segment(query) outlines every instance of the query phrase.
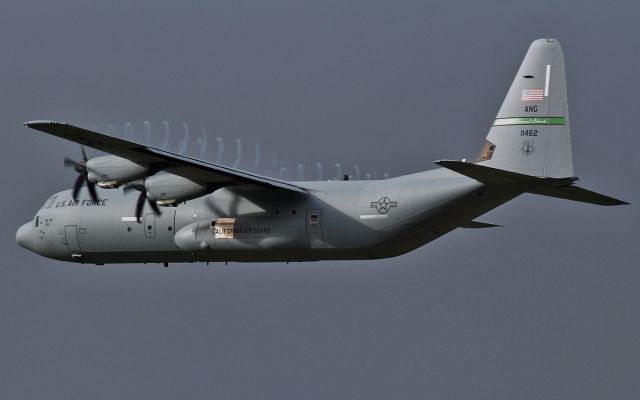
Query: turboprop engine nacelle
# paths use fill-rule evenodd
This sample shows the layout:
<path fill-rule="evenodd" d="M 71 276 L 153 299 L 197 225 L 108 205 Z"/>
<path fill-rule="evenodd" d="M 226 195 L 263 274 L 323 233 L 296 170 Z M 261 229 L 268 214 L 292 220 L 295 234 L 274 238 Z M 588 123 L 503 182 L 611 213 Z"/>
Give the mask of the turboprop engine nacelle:
<path fill-rule="evenodd" d="M 149 171 L 148 165 L 141 163 L 137 163 L 118 156 L 109 155 L 107 156 L 95 157 L 88 160 L 86 164 L 89 182 L 90 181 L 103 188 L 113 188 L 118 187 L 124 184 L 145 177 Z"/>
<path fill-rule="evenodd" d="M 180 176 L 167 173 L 148 177 L 144 183 L 147 194 L 147 198 L 152 201 L 161 206 L 170 206 L 199 197 L 209 192 L 209 187 L 205 184 L 196 182 Z"/>

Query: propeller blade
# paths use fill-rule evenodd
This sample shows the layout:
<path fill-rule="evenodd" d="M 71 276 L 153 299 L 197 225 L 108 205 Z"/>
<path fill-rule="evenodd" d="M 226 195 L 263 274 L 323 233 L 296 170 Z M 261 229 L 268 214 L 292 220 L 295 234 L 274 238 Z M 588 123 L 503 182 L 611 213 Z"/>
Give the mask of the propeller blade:
<path fill-rule="evenodd" d="M 141 192 L 138 198 L 136 205 L 135 215 L 137 219 L 138 223 L 141 223 L 141 219 L 142 213 L 146 199 L 146 194 L 145 192 Z"/>
<path fill-rule="evenodd" d="M 123 187 L 123 192 L 127 193 L 133 190 L 139 191 L 140 193 L 137 200 L 136 206 L 135 213 L 138 223 L 143 222 L 141 221 L 142 213 L 144 208 L 145 202 L 148 202 L 150 207 L 156 216 L 162 215 L 160 209 L 155 201 L 150 200 L 147 196 L 146 192 L 146 188 L 144 184 L 144 180 L 139 181 L 126 183 Z"/>
<path fill-rule="evenodd" d="M 133 190 L 135 190 L 139 192 L 143 192 L 146 191 L 146 190 L 143 184 L 132 182 L 128 182 L 123 186 L 123 190 L 125 194 Z"/>
<path fill-rule="evenodd" d="M 86 180 L 87 188 L 89 192 L 91 198 L 94 202 L 98 202 L 100 200 L 99 199 L 96 192 L 95 185 L 92 181 L 91 183 L 87 178 Z"/>
<path fill-rule="evenodd" d="M 78 195 L 83 183 L 85 179 L 85 175 L 81 174 L 76 178 L 73 188 L 72 197 L 74 200 L 78 199 Z"/>
<path fill-rule="evenodd" d="M 78 165 L 80 165 L 80 163 L 76 162 L 77 161 L 71 159 L 67 157 L 65 157 L 64 160 L 64 166 L 67 167 L 74 167 L 74 168 Z"/>
<path fill-rule="evenodd" d="M 81 145 L 81 150 L 83 161 L 86 163 L 88 160 L 84 146 Z"/>
<path fill-rule="evenodd" d="M 151 207 L 155 215 L 157 216 L 161 215 L 161 212 L 159 207 L 156 202 L 149 199 L 148 200 L 149 204 Z"/>

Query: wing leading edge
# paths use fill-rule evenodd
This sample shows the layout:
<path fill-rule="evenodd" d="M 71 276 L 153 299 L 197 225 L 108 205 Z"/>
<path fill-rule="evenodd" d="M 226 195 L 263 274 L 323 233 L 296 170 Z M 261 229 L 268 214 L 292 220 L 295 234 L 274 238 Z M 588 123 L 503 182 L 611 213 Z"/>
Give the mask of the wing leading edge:
<path fill-rule="evenodd" d="M 151 147 L 74 126 L 66 123 L 54 121 L 31 121 L 24 123 L 26 127 L 44 132 L 82 145 L 133 161 L 147 163 L 153 166 L 155 170 L 162 170 L 194 181 L 222 186 L 227 186 L 241 184 L 250 184 L 302 193 L 306 193 L 306 189 L 284 181 L 254 174 L 188 157 Z"/>

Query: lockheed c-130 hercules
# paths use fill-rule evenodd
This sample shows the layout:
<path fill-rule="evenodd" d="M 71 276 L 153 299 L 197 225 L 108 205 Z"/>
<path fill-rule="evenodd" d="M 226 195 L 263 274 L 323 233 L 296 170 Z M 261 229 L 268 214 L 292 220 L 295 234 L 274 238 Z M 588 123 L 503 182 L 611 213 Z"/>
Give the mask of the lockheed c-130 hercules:
<path fill-rule="evenodd" d="M 443 168 L 383 180 L 365 181 L 352 180 L 291 182 L 258 175 L 180 155 L 54 121 L 28 121 L 25 126 L 111 154 L 88 159 L 83 151 L 83 161 L 64 160 L 79 173 L 73 189 L 60 192 L 50 197 L 32 220 L 19 228 L 16 238 L 20 245 L 36 253 L 53 259 L 95 264 L 118 263 L 151 263 L 229 261 L 249 262 L 272 261 L 304 261 L 350 259 L 373 259 L 397 256 L 417 248 L 457 228 L 484 228 L 498 226 L 474 219 L 523 193 L 528 193 L 602 205 L 619 205 L 628 203 L 575 186 L 573 168 L 563 53 L 559 41 L 552 39 L 538 39 L 531 44 L 477 158 L 471 162 L 444 160 L 435 162 Z"/>

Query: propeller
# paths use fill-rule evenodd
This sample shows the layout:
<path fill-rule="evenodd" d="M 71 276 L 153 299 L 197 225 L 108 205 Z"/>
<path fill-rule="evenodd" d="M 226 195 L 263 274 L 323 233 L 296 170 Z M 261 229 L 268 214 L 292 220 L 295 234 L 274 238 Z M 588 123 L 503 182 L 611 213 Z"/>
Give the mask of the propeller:
<path fill-rule="evenodd" d="M 95 187 L 95 183 L 91 182 L 88 178 L 87 162 L 88 160 L 85 150 L 83 146 L 81 146 L 82 160 L 78 162 L 67 157 L 64 158 L 64 163 L 65 167 L 73 167 L 73 169 L 79 173 L 79 175 L 76 180 L 73 187 L 72 198 L 76 200 L 83 184 L 85 182 L 90 196 L 92 200 L 97 201 L 99 200 L 96 191 Z"/>
<path fill-rule="evenodd" d="M 147 202 L 156 216 L 162 215 L 160 209 L 156 202 L 148 198 L 146 188 L 144 184 L 144 180 L 140 181 L 126 183 L 123 187 L 124 194 L 133 190 L 140 192 L 138 199 L 136 203 L 135 214 L 138 223 L 141 223 L 141 218 L 143 209 L 146 201 Z"/>

